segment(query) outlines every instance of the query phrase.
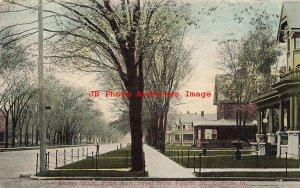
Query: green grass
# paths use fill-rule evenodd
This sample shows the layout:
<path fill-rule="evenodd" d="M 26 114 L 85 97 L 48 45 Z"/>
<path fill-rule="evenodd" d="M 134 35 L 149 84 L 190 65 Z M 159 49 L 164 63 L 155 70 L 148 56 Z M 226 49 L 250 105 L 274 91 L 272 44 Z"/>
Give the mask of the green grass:
<path fill-rule="evenodd" d="M 194 174 L 198 177 L 275 177 L 281 178 L 286 177 L 286 176 L 285 172 L 204 172 L 199 176 L 199 172 Z M 300 172 L 288 172 L 287 177 L 289 177 L 300 178 Z"/>
<path fill-rule="evenodd" d="M 89 170 L 52 170 L 48 171 L 44 174 L 39 176 L 52 177 L 144 177 L 148 176 L 148 173 L 146 171 L 145 173 L 141 171 L 140 172 L 124 171 L 107 170 L 103 171 Z"/>
<path fill-rule="evenodd" d="M 131 156 L 131 147 L 126 147 L 118 150 L 111 151 L 100 155 L 100 157 L 126 157 L 126 151 L 129 157 Z M 101 148 L 100 149 L 101 151 Z"/>
<path fill-rule="evenodd" d="M 41 176 L 52 177 L 143 177 L 148 176 L 148 173 L 143 171 L 137 172 L 122 170 L 113 170 L 120 168 L 131 168 L 131 148 L 129 147 L 120 149 L 105 153 L 97 157 L 97 169 L 108 169 L 106 170 L 95 170 L 96 166 L 96 157 L 90 158 L 92 157 L 70 164 L 60 167 L 56 170 L 52 170 L 48 171 Z M 128 157 L 126 161 L 126 152 Z"/>
<path fill-rule="evenodd" d="M 195 147 L 189 146 L 184 146 L 170 145 L 166 145 L 165 148 L 167 150 L 173 149 L 180 150 L 198 150 L 200 149 Z"/>
<path fill-rule="evenodd" d="M 60 167 L 57 169 L 96 169 L 96 163 L 97 161 L 97 169 L 107 169 L 126 168 L 130 168 L 131 166 L 131 156 L 130 147 L 126 147 L 118 150 L 116 150 L 99 155 L 96 160 L 96 157 L 90 158 L 92 157 L 83 160 Z M 126 151 L 128 156 L 126 160 L 126 158 Z"/>
<path fill-rule="evenodd" d="M 221 150 L 215 151 L 207 150 L 207 156 L 224 155 L 229 155 L 233 156 L 235 152 L 236 151 L 230 150 L 232 151 L 228 150 Z M 189 151 L 189 154 L 192 158 L 193 156 L 194 155 L 198 156 L 200 154 L 198 153 L 203 153 L 203 150 L 200 150 L 196 151 Z M 174 152 L 173 150 L 171 151 L 166 151 L 164 154 L 167 156 L 174 156 Z M 253 153 L 253 151 L 247 150 L 241 150 L 242 155 L 245 154 L 249 154 Z M 183 155 L 186 156 L 188 156 L 188 151 L 184 150 L 186 151 L 183 151 Z M 179 154 L 180 156 L 182 155 L 182 151 L 180 150 L 179 149 Z M 178 149 L 176 152 L 175 150 L 175 155 L 178 156 Z"/>
<path fill-rule="evenodd" d="M 201 160 L 201 164 L 202 168 L 256 168 L 257 166 L 256 160 L 256 156 L 242 156 L 242 160 L 236 160 L 231 156 L 223 156 L 221 157 L 202 157 Z M 285 168 L 285 159 L 273 157 L 274 156 L 259 156 L 258 159 L 258 167 L 261 168 Z M 292 159 L 288 159 L 288 168 L 299 168 L 300 164 L 299 160 Z M 193 159 L 194 158 L 190 156 L 189 163 L 187 158 L 183 158 L 183 166 L 186 167 L 193 168 L 194 164 Z M 196 168 L 199 168 L 200 165 L 199 158 L 200 157 L 196 157 L 195 164 Z M 172 158 L 171 159 L 180 164 L 181 166 L 182 162 L 181 156 L 178 160 L 177 156 L 176 159 Z"/>

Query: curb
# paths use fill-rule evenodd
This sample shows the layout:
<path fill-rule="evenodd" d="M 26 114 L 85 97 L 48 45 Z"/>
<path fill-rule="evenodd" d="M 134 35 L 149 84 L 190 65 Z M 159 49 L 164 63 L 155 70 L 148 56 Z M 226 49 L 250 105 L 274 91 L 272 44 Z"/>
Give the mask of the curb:
<path fill-rule="evenodd" d="M 109 181 L 300 181 L 300 178 L 295 178 L 265 177 L 205 177 L 185 178 L 162 178 L 132 177 L 46 177 L 30 176 L 30 179 L 37 180 L 88 180 Z"/>
<path fill-rule="evenodd" d="M 0 152 L 9 152 L 18 151 L 33 150 L 37 150 L 41 147 L 37 146 L 33 146 L 35 147 L 25 147 L 9 148 L 0 148 Z M 87 144 L 85 145 L 68 145 L 52 146 L 47 146 L 47 149 L 54 149 L 58 148 L 56 149 L 63 148 L 79 147 L 92 146 L 96 146 L 92 144 Z"/>

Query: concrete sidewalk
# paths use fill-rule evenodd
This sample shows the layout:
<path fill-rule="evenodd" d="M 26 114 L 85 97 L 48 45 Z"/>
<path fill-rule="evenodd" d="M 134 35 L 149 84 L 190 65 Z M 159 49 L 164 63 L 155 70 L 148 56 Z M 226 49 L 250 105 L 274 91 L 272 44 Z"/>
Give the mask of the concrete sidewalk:
<path fill-rule="evenodd" d="M 162 154 L 149 146 L 145 144 L 144 145 L 145 161 L 146 165 L 146 169 L 149 173 L 149 177 L 154 178 L 191 178 L 196 177 L 192 174 L 193 170 L 185 168 L 179 165 Z"/>
<path fill-rule="evenodd" d="M 201 172 L 284 172 L 287 170 L 284 168 L 203 168 L 202 167 Z M 290 172 L 300 171 L 300 168 L 288 168 L 287 171 Z M 195 170 L 197 171 L 195 172 L 199 172 L 199 168 Z M 190 170 L 192 170 L 191 167 Z"/>

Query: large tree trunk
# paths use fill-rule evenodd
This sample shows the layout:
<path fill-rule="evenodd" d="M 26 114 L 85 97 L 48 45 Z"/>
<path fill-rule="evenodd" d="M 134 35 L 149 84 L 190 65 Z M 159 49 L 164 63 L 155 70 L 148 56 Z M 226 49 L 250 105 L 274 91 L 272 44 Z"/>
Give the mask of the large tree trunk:
<path fill-rule="evenodd" d="M 12 122 L 12 147 L 15 147 L 16 131 L 16 125 L 17 127 L 16 123 L 17 124 L 15 119 L 13 117 Z"/>
<path fill-rule="evenodd" d="M 35 143 L 36 147 L 38 145 L 39 137 L 39 131 L 37 127 L 36 128 L 36 132 Z"/>
<path fill-rule="evenodd" d="M 156 148 L 158 147 L 158 134 L 159 136 L 158 132 L 159 122 L 159 118 L 157 114 L 154 116 L 154 119 L 152 125 L 152 142 L 153 142 L 152 146 Z"/>
<path fill-rule="evenodd" d="M 23 142 L 22 138 L 23 140 L 23 133 L 22 135 L 23 131 L 23 128 L 20 128 L 19 131 L 19 147 L 22 147 Z"/>
<path fill-rule="evenodd" d="M 131 143 L 132 143 L 131 147 L 132 159 L 131 157 L 132 167 L 131 171 L 143 171 L 144 163 L 143 143 L 142 140 L 143 135 L 141 121 L 142 101 L 142 97 L 136 97 L 134 96 L 129 98 L 129 115 L 130 119 L 131 135 Z"/>
<path fill-rule="evenodd" d="M 155 147 L 161 151 L 161 152 L 165 152 L 163 150 L 164 142 L 163 144 L 164 138 L 163 140 L 164 134 L 163 128 L 164 124 L 163 122 L 164 120 L 164 115 L 162 111 L 160 112 L 159 113 L 159 117 L 157 133 L 157 147 Z"/>
<path fill-rule="evenodd" d="M 5 138 L 5 148 L 8 148 L 9 136 L 8 128 L 9 122 L 8 124 L 9 117 L 9 113 L 10 112 L 6 111 L 6 117 L 5 115 L 6 120 L 5 125 L 5 135 L 6 133 Z"/>

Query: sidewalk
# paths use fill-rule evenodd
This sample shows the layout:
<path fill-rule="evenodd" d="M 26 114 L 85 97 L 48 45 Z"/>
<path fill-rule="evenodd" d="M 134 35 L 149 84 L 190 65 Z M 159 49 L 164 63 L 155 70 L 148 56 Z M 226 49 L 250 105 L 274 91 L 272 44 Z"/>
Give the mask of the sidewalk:
<path fill-rule="evenodd" d="M 145 161 L 146 165 L 146 169 L 148 172 L 150 178 L 192 178 L 196 177 L 192 174 L 194 170 L 188 169 L 187 169 L 179 165 L 162 154 L 149 146 L 145 144 L 144 143 Z"/>
<path fill-rule="evenodd" d="M 201 172 L 285 172 L 286 169 L 284 168 L 203 168 L 202 167 Z M 287 171 L 289 172 L 300 171 L 300 168 L 288 168 Z M 196 169 L 196 172 L 199 172 L 199 169 Z"/>

